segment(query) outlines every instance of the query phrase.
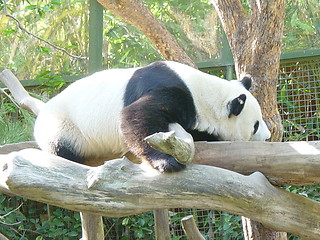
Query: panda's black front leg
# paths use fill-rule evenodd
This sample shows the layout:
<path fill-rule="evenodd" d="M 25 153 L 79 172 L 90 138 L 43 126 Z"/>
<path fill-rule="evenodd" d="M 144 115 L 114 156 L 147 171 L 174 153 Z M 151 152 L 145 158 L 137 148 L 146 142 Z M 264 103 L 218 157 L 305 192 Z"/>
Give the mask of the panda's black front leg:
<path fill-rule="evenodd" d="M 161 172 L 175 172 L 184 169 L 185 165 L 180 164 L 175 158 L 167 154 L 162 153 L 150 147 L 148 143 L 143 139 L 146 137 L 157 132 L 167 132 L 170 121 L 170 111 L 164 102 L 155 99 L 154 96 L 147 95 L 124 108 L 121 114 L 121 130 L 126 144 L 130 151 L 143 161 L 147 161 L 153 168 L 157 169 Z"/>

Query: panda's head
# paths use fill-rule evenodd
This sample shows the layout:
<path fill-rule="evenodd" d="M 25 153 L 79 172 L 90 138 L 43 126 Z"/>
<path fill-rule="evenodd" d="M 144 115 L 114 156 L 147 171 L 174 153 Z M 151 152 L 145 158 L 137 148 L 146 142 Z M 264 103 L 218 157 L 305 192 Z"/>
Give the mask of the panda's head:
<path fill-rule="evenodd" d="M 264 141 L 270 138 L 271 135 L 264 120 L 263 120 L 260 106 L 254 96 L 249 91 L 252 83 L 251 76 L 247 75 L 240 81 L 236 80 L 228 82 L 226 85 L 226 94 L 223 96 L 224 100 L 221 104 L 222 108 L 219 121 L 216 125 L 213 133 L 216 134 L 220 140 L 235 141 Z"/>

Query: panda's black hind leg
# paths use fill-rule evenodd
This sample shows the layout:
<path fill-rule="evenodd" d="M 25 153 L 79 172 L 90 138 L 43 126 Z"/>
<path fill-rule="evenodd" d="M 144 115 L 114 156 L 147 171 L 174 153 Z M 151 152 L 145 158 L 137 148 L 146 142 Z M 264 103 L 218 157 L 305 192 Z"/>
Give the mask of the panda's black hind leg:
<path fill-rule="evenodd" d="M 176 172 L 181 170 L 185 168 L 186 166 L 177 162 L 177 160 L 173 157 L 167 154 L 164 154 L 162 153 L 157 156 L 159 152 L 153 154 L 148 160 L 152 167 L 160 171 L 161 172 Z"/>
<path fill-rule="evenodd" d="M 147 95 L 142 97 L 133 103 L 127 106 L 122 110 L 121 117 L 121 131 L 125 142 L 130 151 L 137 157 L 143 161 L 148 162 L 153 168 L 157 169 L 161 172 L 176 172 L 185 168 L 185 165 L 181 164 L 173 157 L 167 154 L 162 153 L 150 147 L 148 143 L 143 139 L 146 137 L 157 132 L 165 132 L 169 131 L 169 123 L 177 122 L 176 115 L 182 115 L 179 110 L 170 108 L 167 102 L 161 101 L 158 96 L 151 95 Z"/>
<path fill-rule="evenodd" d="M 50 142 L 46 148 L 46 152 L 47 151 L 50 153 L 69 160 L 75 162 L 79 163 L 83 163 L 84 162 L 84 158 L 82 157 L 75 151 L 73 146 L 69 141 L 60 139 L 57 142 L 57 140 L 54 142 Z"/>

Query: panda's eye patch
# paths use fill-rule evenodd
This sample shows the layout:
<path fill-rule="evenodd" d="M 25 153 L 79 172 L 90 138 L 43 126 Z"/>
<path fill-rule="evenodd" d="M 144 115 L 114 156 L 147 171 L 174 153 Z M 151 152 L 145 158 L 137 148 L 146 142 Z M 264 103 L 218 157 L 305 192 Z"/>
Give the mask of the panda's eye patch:
<path fill-rule="evenodd" d="M 254 123 L 254 130 L 253 134 L 257 134 L 256 133 L 259 127 L 259 121 L 256 121 L 255 125 Z"/>

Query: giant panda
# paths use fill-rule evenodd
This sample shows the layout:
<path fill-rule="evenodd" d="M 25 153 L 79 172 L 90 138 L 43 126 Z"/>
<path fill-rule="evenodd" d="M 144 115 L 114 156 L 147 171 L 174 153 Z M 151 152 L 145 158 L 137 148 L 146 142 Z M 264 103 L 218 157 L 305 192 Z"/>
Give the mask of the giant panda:
<path fill-rule="evenodd" d="M 98 72 L 73 83 L 59 94 L 48 101 L 40 112 L 35 122 L 34 135 L 40 149 L 79 163 L 85 163 L 86 159 L 105 158 L 116 155 L 120 156 L 130 152 L 137 158 L 161 172 L 176 172 L 186 167 L 178 162 L 172 156 L 156 151 L 147 144 L 144 138 L 154 133 L 170 131 L 170 124 L 179 124 L 186 131 L 192 135 L 195 141 L 205 140 L 209 141 L 216 140 L 247 141 L 251 140 L 264 141 L 270 137 L 270 133 L 262 117 L 260 106 L 257 101 L 249 91 L 251 84 L 251 79 L 248 75 L 240 81 L 235 80 L 229 81 L 202 72 L 186 65 L 171 61 L 159 61 L 144 67 L 123 69 L 114 69 Z"/>

